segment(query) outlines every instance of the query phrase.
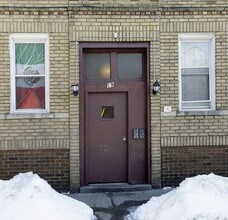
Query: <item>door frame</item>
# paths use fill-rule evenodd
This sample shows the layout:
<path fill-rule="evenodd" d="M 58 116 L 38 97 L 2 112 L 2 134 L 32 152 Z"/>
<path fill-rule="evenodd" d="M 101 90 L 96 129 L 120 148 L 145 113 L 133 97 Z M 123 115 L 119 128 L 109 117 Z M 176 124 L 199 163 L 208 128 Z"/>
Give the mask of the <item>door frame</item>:
<path fill-rule="evenodd" d="M 102 43 L 98 42 L 79 42 L 79 95 L 79 138 L 80 156 L 79 154 L 80 162 L 80 186 L 84 186 L 86 183 L 86 148 L 85 150 L 86 142 L 86 115 L 88 112 L 85 107 L 88 101 L 88 93 L 99 93 L 103 92 L 105 93 L 110 91 L 97 89 L 96 88 L 90 89 L 85 89 L 84 71 L 83 66 L 84 68 L 83 51 L 85 49 L 110 49 L 114 48 L 135 49 L 142 48 L 146 50 L 146 70 L 145 77 L 146 83 L 145 81 L 146 86 L 145 90 L 146 106 L 146 118 L 147 140 L 146 139 L 147 144 L 146 149 L 147 147 L 147 153 L 146 157 L 147 161 L 147 183 L 151 183 L 151 136 L 150 119 L 151 121 L 150 112 L 150 95 L 151 97 L 150 86 L 150 42 L 117 42 L 111 43 L 106 42 Z M 129 99 L 130 94 L 129 89 L 117 89 L 113 88 L 111 92 L 127 92 L 127 129 L 128 127 L 127 133 L 129 138 L 131 135 L 131 131 L 129 130 L 130 124 L 130 120 L 128 120 L 130 117 L 129 107 L 130 101 L 130 97 Z M 130 171 L 129 160 L 130 155 L 129 149 L 127 154 L 128 158 L 127 162 L 128 166 L 127 170 L 128 172 L 127 176 L 129 180 Z M 127 144 L 127 148 L 128 150 L 130 145 L 130 139 Z"/>

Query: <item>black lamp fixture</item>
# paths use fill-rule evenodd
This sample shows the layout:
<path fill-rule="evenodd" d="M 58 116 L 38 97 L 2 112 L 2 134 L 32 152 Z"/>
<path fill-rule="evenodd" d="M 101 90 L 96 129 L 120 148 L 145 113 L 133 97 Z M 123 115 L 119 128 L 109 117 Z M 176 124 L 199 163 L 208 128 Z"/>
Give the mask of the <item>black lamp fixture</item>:
<path fill-rule="evenodd" d="M 73 93 L 74 96 L 78 96 L 79 91 L 79 87 L 78 84 L 75 84 L 71 85 L 71 86 Z"/>
<path fill-rule="evenodd" d="M 153 85 L 153 91 L 152 91 L 154 95 L 156 95 L 160 89 L 160 83 L 156 80 Z"/>
<path fill-rule="evenodd" d="M 155 95 L 157 95 L 158 91 L 159 93 L 160 88 L 160 84 L 156 78 L 156 67 L 155 54 L 155 50 L 156 52 L 155 47 L 155 38 L 153 41 L 153 61 L 154 75 L 154 76 L 153 91 L 151 92 Z"/>

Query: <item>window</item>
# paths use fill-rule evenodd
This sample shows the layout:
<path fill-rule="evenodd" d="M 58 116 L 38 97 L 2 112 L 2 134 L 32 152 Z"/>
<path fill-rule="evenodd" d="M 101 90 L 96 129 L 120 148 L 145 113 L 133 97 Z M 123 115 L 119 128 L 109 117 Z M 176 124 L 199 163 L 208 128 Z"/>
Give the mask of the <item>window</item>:
<path fill-rule="evenodd" d="M 48 34 L 10 34 L 10 54 L 11 76 L 11 113 L 36 113 L 49 112 L 49 70 L 49 59 L 48 48 L 49 44 L 48 39 Z"/>
<path fill-rule="evenodd" d="M 85 58 L 86 66 L 86 79 L 92 80 L 97 79 L 110 79 L 110 55 L 106 53 L 101 53 L 103 54 L 86 54 L 86 60 Z"/>
<path fill-rule="evenodd" d="M 143 66 L 142 60 L 143 62 L 142 53 L 119 53 L 118 56 L 118 78 L 121 79 L 141 79 L 142 77 Z"/>
<path fill-rule="evenodd" d="M 101 111 L 101 119 L 114 119 L 114 106 L 102 106 Z"/>
<path fill-rule="evenodd" d="M 188 111 L 189 110 L 215 110 L 215 63 L 214 59 L 215 55 L 214 42 L 214 34 L 179 34 L 179 64 L 180 86 L 180 110 Z"/>
<path fill-rule="evenodd" d="M 146 68 L 145 57 L 146 49 L 136 48 L 112 48 L 106 49 L 100 48 L 102 49 L 89 49 L 84 51 L 84 61 L 85 79 L 88 80 L 143 80 L 145 76 L 144 76 Z"/>

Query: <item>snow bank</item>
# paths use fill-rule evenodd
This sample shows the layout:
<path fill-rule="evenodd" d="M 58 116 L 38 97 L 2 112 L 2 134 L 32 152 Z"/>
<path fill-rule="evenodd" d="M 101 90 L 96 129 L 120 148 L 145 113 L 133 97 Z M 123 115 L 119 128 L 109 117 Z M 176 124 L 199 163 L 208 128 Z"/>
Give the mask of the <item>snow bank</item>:
<path fill-rule="evenodd" d="M 28 172 L 29 173 L 20 174 L 16 176 L 10 180 L 6 181 L 0 180 L 0 219 L 3 220 L 90 220 L 94 219 L 93 212 L 91 208 L 85 204 L 81 202 L 58 193 L 53 189 L 51 187 L 45 180 L 41 179 L 38 175 Z"/>
<path fill-rule="evenodd" d="M 159 197 L 153 197 L 145 204 L 141 206 L 132 213 L 125 218 L 127 220 L 228 220 L 228 178 L 219 176 L 212 174 L 207 175 L 199 175 L 195 177 L 185 179 L 180 185 L 179 187 L 168 193 Z"/>

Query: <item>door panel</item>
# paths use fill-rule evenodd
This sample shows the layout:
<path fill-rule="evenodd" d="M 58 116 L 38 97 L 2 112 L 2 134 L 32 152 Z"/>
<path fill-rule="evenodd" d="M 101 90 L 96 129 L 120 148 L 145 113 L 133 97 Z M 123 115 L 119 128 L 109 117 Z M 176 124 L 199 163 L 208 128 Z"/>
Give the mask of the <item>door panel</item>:
<path fill-rule="evenodd" d="M 146 183 L 147 181 L 147 144 L 147 134 L 146 117 L 147 119 L 146 109 L 145 90 L 145 85 L 146 84 L 142 83 L 137 85 L 137 87 L 130 89 L 130 110 L 129 114 L 130 114 L 129 118 L 130 122 L 129 124 L 131 136 L 129 139 L 130 141 L 130 151 L 129 170 L 130 168 L 129 177 L 129 182 L 133 184 L 134 183 Z M 138 133 L 137 138 L 134 138 L 133 132 L 135 128 Z M 140 130 L 144 132 L 144 135 L 140 134 Z"/>
<path fill-rule="evenodd" d="M 112 92 L 110 93 L 88 93 L 87 119 L 86 124 L 86 172 L 86 182 L 89 183 L 114 182 L 127 182 L 127 140 L 123 139 L 127 137 L 127 93 L 123 92 Z"/>

